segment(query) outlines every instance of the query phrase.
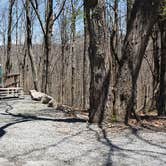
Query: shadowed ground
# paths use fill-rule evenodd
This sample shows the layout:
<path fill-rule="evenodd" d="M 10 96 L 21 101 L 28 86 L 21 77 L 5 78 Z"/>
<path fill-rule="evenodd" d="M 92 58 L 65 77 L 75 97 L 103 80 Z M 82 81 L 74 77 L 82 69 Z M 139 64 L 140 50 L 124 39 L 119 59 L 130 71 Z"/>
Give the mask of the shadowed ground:
<path fill-rule="evenodd" d="M 103 129 L 101 129 L 94 125 L 89 125 L 84 119 L 77 119 L 68 115 L 63 112 L 48 108 L 45 105 L 32 101 L 28 97 L 23 100 L 9 100 L 1 101 L 0 108 L 0 166 L 59 166 L 63 165 L 88 166 L 102 166 L 106 165 L 110 166 L 112 165 L 119 166 L 124 165 L 128 166 L 129 165 L 133 166 L 137 165 L 144 166 L 155 166 L 159 165 L 162 166 L 166 165 L 166 133 L 143 129 L 129 129 L 119 132 L 107 132 Z"/>

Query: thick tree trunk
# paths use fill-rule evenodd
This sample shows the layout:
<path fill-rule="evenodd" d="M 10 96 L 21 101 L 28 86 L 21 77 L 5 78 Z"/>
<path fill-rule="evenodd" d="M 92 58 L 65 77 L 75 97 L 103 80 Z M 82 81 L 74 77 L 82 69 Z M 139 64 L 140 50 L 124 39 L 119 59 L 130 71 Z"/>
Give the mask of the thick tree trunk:
<path fill-rule="evenodd" d="M 161 59 L 160 76 L 160 84 L 159 93 L 158 110 L 158 115 L 162 116 L 163 114 L 165 117 L 166 113 L 166 20 L 165 20 L 160 23 L 161 40 Z M 164 17 L 163 19 L 165 19 Z"/>
<path fill-rule="evenodd" d="M 145 4 L 145 0 L 136 0 L 133 7 L 127 31 L 127 34 L 124 42 L 122 59 L 121 59 L 117 77 L 117 81 L 114 90 L 116 91 L 115 96 L 116 100 L 114 104 L 116 111 L 117 112 L 119 116 L 118 115 L 119 120 L 124 120 L 125 118 L 125 122 L 128 123 L 128 119 L 131 115 L 133 112 L 135 116 L 135 114 L 134 109 L 135 111 L 136 99 L 136 90 L 137 80 L 142 62 L 143 57 L 146 49 L 150 34 L 151 34 L 152 30 L 152 28 L 157 18 L 157 12 L 159 7 L 160 1 L 156 0 L 147 0 Z"/>
<path fill-rule="evenodd" d="M 107 33 L 105 15 L 105 0 L 88 1 L 86 0 L 85 5 L 88 9 L 86 14 L 88 22 L 89 40 L 90 40 L 89 47 L 89 51 L 90 67 L 91 71 L 90 92 L 90 107 L 89 118 L 89 122 L 101 124 L 103 120 L 105 117 L 106 104 L 108 99 L 110 80 L 110 59 L 107 47 L 108 42 L 107 37 Z"/>
<path fill-rule="evenodd" d="M 26 21 L 27 27 L 26 25 L 27 33 L 27 52 L 30 60 L 32 72 L 33 82 L 35 90 L 38 90 L 38 85 L 37 72 L 37 68 L 35 63 L 35 59 L 32 49 L 32 32 L 31 28 L 32 30 L 31 23 L 32 25 L 31 21 L 30 8 L 30 0 L 26 0 L 26 19 L 27 23 Z"/>

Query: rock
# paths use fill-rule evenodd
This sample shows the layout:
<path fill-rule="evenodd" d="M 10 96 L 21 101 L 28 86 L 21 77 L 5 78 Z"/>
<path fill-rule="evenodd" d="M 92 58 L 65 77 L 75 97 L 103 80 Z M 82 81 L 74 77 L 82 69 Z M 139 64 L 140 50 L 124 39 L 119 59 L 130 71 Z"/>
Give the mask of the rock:
<path fill-rule="evenodd" d="M 48 107 L 54 107 L 56 109 L 58 105 L 59 104 L 55 101 L 56 100 L 52 98 L 48 103 Z"/>
<path fill-rule="evenodd" d="M 54 99 L 50 96 L 46 95 L 44 95 L 43 97 L 42 95 L 41 102 L 43 104 L 47 104 L 52 100 Z"/>
<path fill-rule="evenodd" d="M 30 93 L 32 100 L 41 101 L 42 97 L 43 97 L 47 94 L 41 93 L 43 92 L 38 92 L 35 90 L 30 90 Z"/>
<path fill-rule="evenodd" d="M 42 104 L 48 104 L 48 107 L 52 107 L 57 108 L 57 102 L 53 99 L 54 98 L 50 96 L 45 94 L 46 93 L 38 92 L 35 90 L 30 90 L 30 93 L 32 100 L 39 101 L 41 101 Z"/>

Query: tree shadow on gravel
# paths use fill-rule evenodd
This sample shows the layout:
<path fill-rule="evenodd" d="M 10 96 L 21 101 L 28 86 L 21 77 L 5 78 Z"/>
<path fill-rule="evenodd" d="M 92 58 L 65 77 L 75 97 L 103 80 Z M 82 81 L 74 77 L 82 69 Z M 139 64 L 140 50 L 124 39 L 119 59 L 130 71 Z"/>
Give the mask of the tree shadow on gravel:
<path fill-rule="evenodd" d="M 166 150 L 166 146 L 162 146 L 158 144 L 154 143 L 151 141 L 146 139 L 141 136 L 140 135 L 138 132 L 140 130 L 130 125 L 128 125 L 130 128 L 132 134 L 138 139 L 152 146 L 158 147 L 158 148 Z M 153 132 L 154 132 L 154 130 L 150 130 L 152 129 L 145 126 L 144 128 L 145 128 Z"/>
<path fill-rule="evenodd" d="M 100 128 L 102 132 L 102 136 L 99 135 L 101 134 L 97 131 L 91 128 L 89 124 L 87 127 L 90 131 L 91 131 L 95 133 L 96 138 L 98 142 L 100 142 L 110 148 L 109 149 L 109 150 L 107 154 L 107 158 L 104 165 L 102 166 L 112 166 L 113 164 L 112 157 L 111 157 L 113 154 L 114 150 L 113 145 L 111 141 L 111 140 L 108 139 L 105 131 L 101 126 Z"/>
<path fill-rule="evenodd" d="M 17 120 L 14 122 L 9 123 L 4 125 L 5 126 L 0 127 L 0 138 L 6 134 L 6 133 L 5 129 L 11 126 L 16 124 L 25 122 L 30 121 L 32 120 L 28 119 L 23 119 L 21 120 Z"/>
<path fill-rule="evenodd" d="M 130 154 L 132 153 L 133 154 L 136 156 L 136 155 L 147 156 L 152 158 L 156 158 L 158 156 L 156 155 L 161 155 L 166 156 L 166 153 L 159 152 L 148 150 L 144 150 L 130 149 L 121 147 L 113 143 L 112 142 L 111 138 L 109 138 L 105 129 L 101 126 L 98 127 L 101 129 L 101 133 L 91 128 L 89 124 L 88 129 L 95 133 L 96 137 L 97 140 L 108 147 L 109 149 L 109 151 L 107 153 L 107 157 L 105 163 L 104 162 L 103 166 L 112 166 L 113 164 L 112 156 L 116 153 L 114 152 L 118 152 L 118 155 L 124 158 L 125 155 L 125 160 L 129 160 L 127 159 L 132 158 Z M 140 137 L 138 133 L 137 134 L 138 130 L 134 129 L 133 128 L 132 135 L 133 133 L 136 137 L 136 138 L 145 142 L 145 144 L 150 144 L 152 146 L 158 146 L 158 148 L 166 150 L 164 149 L 166 148 L 159 145 L 152 143 Z M 134 141 L 134 139 L 130 139 L 129 134 L 125 136 L 129 139 L 131 141 L 133 141 L 129 143 L 135 142 Z M 158 158 L 158 160 L 162 162 L 164 164 L 166 164 L 166 161 Z"/>
<path fill-rule="evenodd" d="M 41 148 L 37 148 L 30 150 L 29 151 L 22 154 L 19 154 L 10 158 L 10 160 L 15 160 L 20 157 L 23 156 L 29 155 L 35 152 L 42 151 L 44 151 L 50 148 L 55 147 L 61 144 L 61 143 L 65 143 L 63 142 L 67 141 L 72 138 L 78 136 L 84 132 L 85 131 L 87 130 L 82 130 L 84 131 L 80 131 L 75 133 L 71 135 L 66 136 L 57 142 L 53 144 L 48 145 Z M 59 160 L 58 158 L 57 160 Z"/>
<path fill-rule="evenodd" d="M 153 159 L 158 157 L 158 155 L 166 156 L 166 153 L 147 150 L 137 149 L 123 148 L 124 144 L 122 146 L 114 144 L 110 137 L 108 135 L 107 131 L 101 126 L 99 126 L 100 130 L 100 132 L 99 132 L 91 127 L 91 125 L 88 125 L 87 128 L 90 131 L 94 132 L 95 135 L 98 142 L 100 142 L 107 147 L 108 147 L 107 155 L 104 164 L 103 162 L 103 166 L 112 166 L 113 164 L 113 156 L 118 154 L 119 157 L 125 158 L 126 161 L 130 158 L 132 158 L 131 154 L 135 155 L 134 156 L 138 155 L 143 156 L 147 156 L 153 158 Z M 5 115 L 10 116 L 15 118 L 13 122 L 3 125 L 5 126 L 0 127 L 0 139 L 6 133 L 5 129 L 15 124 L 22 123 L 29 121 L 38 121 L 36 120 L 43 121 L 61 122 L 72 123 L 77 123 L 77 122 L 81 123 L 85 123 L 87 121 L 83 119 L 73 118 L 60 118 L 56 119 L 54 118 L 40 117 L 27 115 L 19 114 L 14 114 L 10 112 L 13 108 L 12 106 L 8 105 L 7 104 L 8 107 L 3 115 Z M 141 137 L 138 132 L 139 130 L 131 127 L 131 134 L 124 136 L 132 143 L 134 143 L 134 140 L 138 139 L 145 142 L 145 144 L 148 144 L 152 146 L 155 146 L 163 150 L 164 149 L 165 151 L 166 147 L 153 143 L 152 142 Z M 41 148 L 37 149 L 34 149 L 28 152 L 29 153 L 21 154 L 20 156 L 25 155 L 27 155 L 36 151 L 44 150 L 51 147 L 54 147 L 63 142 L 71 137 L 75 137 L 83 131 L 80 131 L 72 135 L 68 135 L 58 142 L 54 144 L 47 146 L 42 149 Z M 166 160 L 165 162 L 163 158 L 157 158 L 164 164 L 166 164 Z M 135 137 L 135 139 L 129 139 L 132 133 Z M 19 157 L 19 154 L 18 156 L 13 157 L 15 158 Z"/>
<path fill-rule="evenodd" d="M 5 129 L 13 125 L 25 122 L 32 121 L 48 121 L 57 122 L 74 123 L 85 123 L 86 121 L 87 120 L 76 118 L 56 118 L 58 119 L 54 118 L 42 117 L 27 115 L 21 114 L 14 114 L 10 112 L 13 108 L 12 106 L 6 103 L 6 104 L 8 107 L 5 111 L 5 113 L 1 113 L 1 115 L 3 115 L 10 116 L 15 118 L 14 121 L 15 122 L 8 123 L 0 127 L 0 138 L 6 134 L 6 133 Z"/>

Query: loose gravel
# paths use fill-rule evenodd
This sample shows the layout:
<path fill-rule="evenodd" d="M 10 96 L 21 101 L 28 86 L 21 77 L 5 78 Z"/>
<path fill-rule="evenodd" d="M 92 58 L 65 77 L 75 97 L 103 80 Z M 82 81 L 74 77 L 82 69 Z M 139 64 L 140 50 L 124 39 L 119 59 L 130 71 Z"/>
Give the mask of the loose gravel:
<path fill-rule="evenodd" d="M 133 130 L 126 129 L 120 132 L 105 132 L 105 130 L 99 128 L 95 125 L 90 125 L 84 120 L 71 117 L 62 112 L 50 108 L 38 102 L 33 101 L 27 96 L 24 100 L 4 100 L 0 101 L 0 166 L 113 166 L 166 166 L 166 133 L 143 129 Z"/>

